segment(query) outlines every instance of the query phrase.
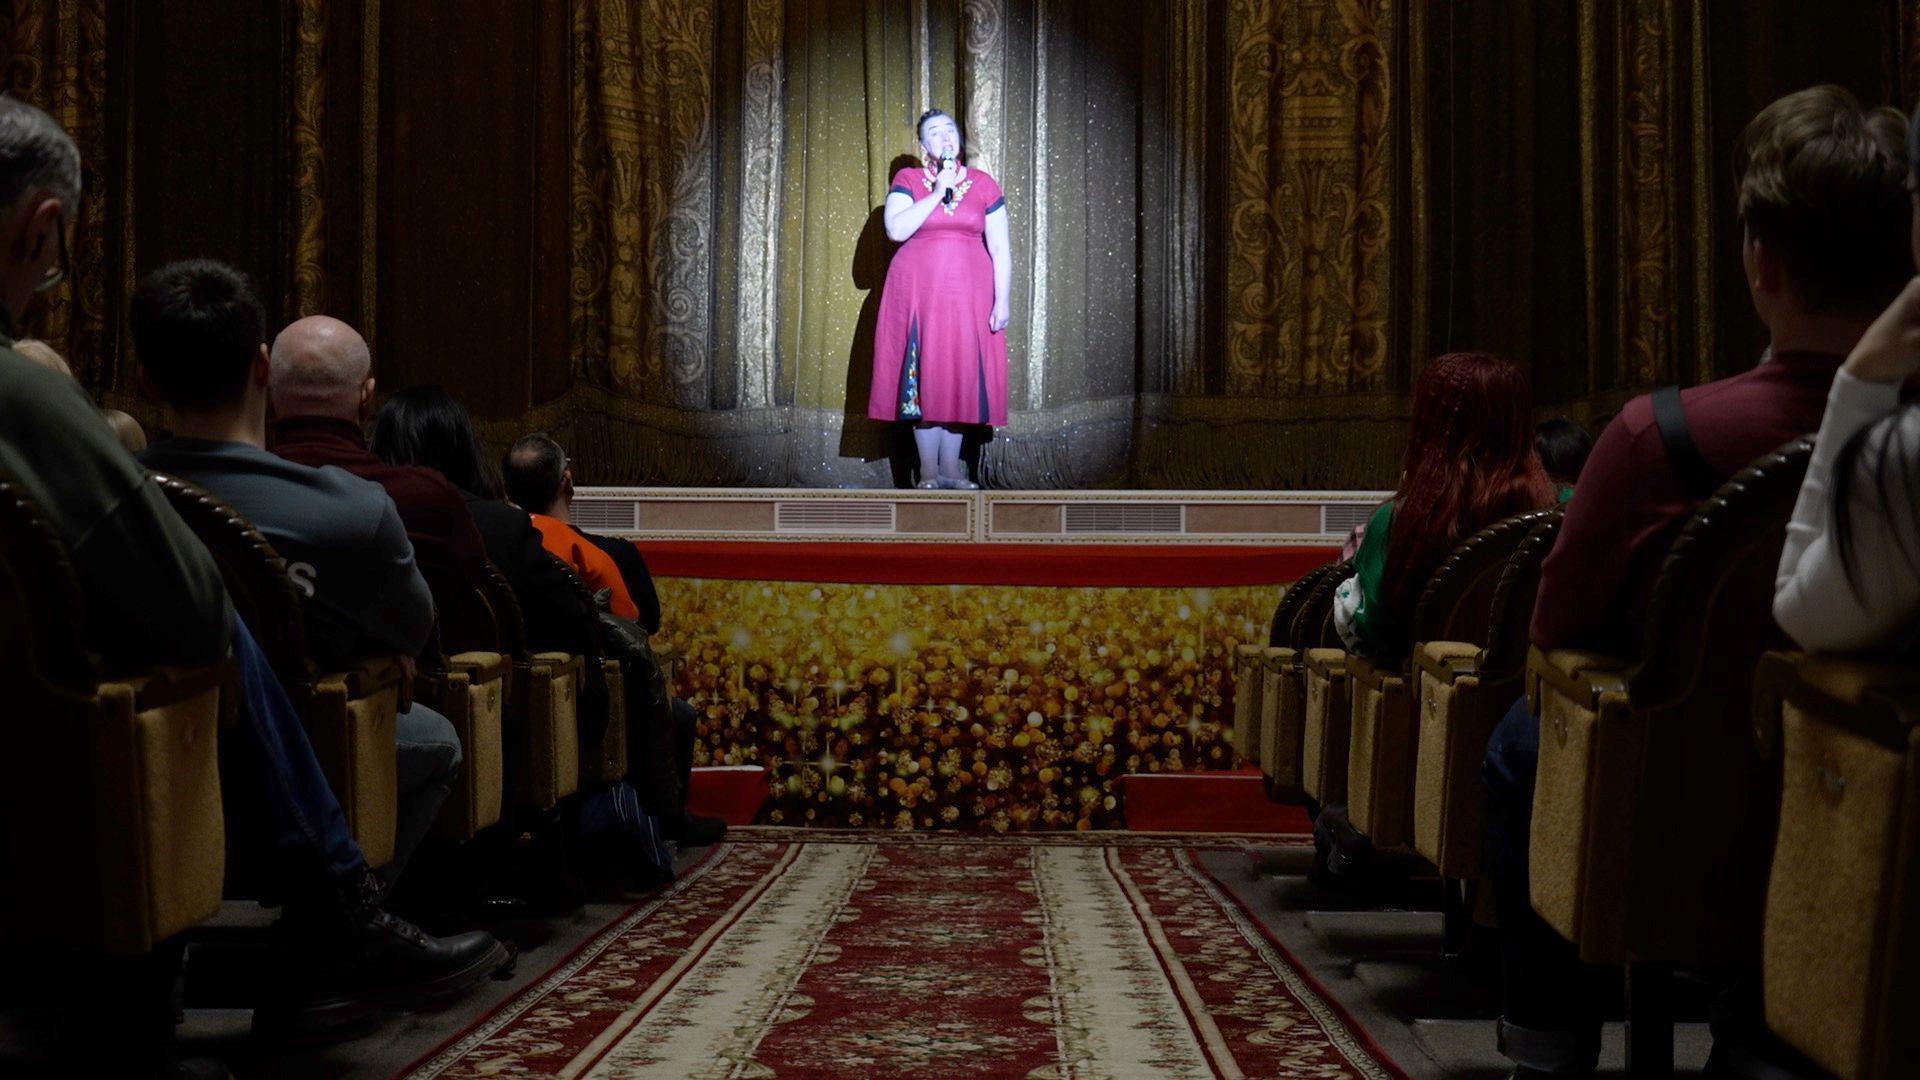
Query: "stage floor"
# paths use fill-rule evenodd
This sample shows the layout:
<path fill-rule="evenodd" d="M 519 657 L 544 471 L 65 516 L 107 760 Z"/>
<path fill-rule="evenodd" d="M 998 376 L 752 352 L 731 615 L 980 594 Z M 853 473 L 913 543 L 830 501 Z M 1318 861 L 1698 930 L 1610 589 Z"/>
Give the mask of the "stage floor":
<path fill-rule="evenodd" d="M 586 487 L 577 490 L 572 519 L 581 527 L 643 541 L 856 541 L 982 544 L 1088 544 L 1243 545 L 1321 548 L 1337 545 L 1391 493 L 1370 491 L 988 491 Z"/>

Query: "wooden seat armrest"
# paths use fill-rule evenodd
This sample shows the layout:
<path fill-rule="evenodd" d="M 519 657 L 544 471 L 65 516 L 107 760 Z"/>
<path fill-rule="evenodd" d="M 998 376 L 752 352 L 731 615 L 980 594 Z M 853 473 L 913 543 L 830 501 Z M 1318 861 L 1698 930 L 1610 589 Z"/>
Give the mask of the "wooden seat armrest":
<path fill-rule="evenodd" d="M 118 683 L 131 687 L 135 694 L 135 709 L 142 712 L 175 704 L 198 696 L 208 690 L 231 682 L 237 685 L 238 664 L 230 657 L 215 664 L 202 667 L 164 667 L 145 669 L 136 674 L 109 676 L 102 681 Z"/>
<path fill-rule="evenodd" d="M 451 670 L 469 673 L 471 680 L 476 683 L 485 682 L 505 674 L 511 667 L 511 657 L 497 652 L 474 651 L 454 654 L 447 659 Z"/>
<path fill-rule="evenodd" d="M 1378 690 L 1387 679 L 1404 676 L 1407 670 L 1401 666 L 1379 664 L 1367 657 L 1349 654 L 1346 663 L 1346 670 L 1348 675 L 1356 685 Z"/>
<path fill-rule="evenodd" d="M 1755 742 L 1762 753 L 1771 757 L 1779 746 L 1781 705 L 1790 702 L 1833 723 L 1889 747 L 1904 749 L 1914 726 L 1920 724 L 1920 667 L 1908 662 L 1775 651 L 1764 653 L 1757 668 L 1753 698 L 1753 715 Z"/>
<path fill-rule="evenodd" d="M 404 676 L 404 670 L 398 661 L 392 658 L 381 656 L 361 659 L 350 668 L 323 676 L 343 679 L 349 687 L 349 693 L 356 697 L 363 697 L 387 688 L 399 686 Z"/>
<path fill-rule="evenodd" d="M 1345 650 L 1331 648 L 1312 648 L 1305 651 L 1304 666 L 1317 674 L 1329 677 L 1346 674 L 1351 657 Z"/>
<path fill-rule="evenodd" d="M 1537 712 L 1540 706 L 1536 691 L 1540 687 L 1550 688 L 1590 708 L 1596 707 L 1602 694 L 1613 692 L 1625 692 L 1629 665 L 1621 659 L 1600 653 L 1567 649 L 1544 651 L 1536 647 L 1530 651 L 1527 683 L 1532 703 Z"/>
<path fill-rule="evenodd" d="M 1415 652 L 1414 659 L 1418 670 L 1431 674 L 1442 683 L 1451 683 L 1460 676 L 1478 674 L 1486 651 L 1468 642 L 1434 641 L 1422 643 Z"/>

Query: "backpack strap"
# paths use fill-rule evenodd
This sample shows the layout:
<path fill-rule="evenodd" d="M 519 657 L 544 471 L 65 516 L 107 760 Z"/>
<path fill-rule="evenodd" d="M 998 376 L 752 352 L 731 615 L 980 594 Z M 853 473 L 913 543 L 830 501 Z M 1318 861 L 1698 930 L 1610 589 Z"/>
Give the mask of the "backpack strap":
<path fill-rule="evenodd" d="M 1665 386 L 1651 393 L 1652 410 L 1669 462 L 1686 495 L 1697 500 L 1706 500 L 1719 488 L 1723 479 L 1704 457 L 1696 445 L 1685 415 L 1678 386 Z"/>

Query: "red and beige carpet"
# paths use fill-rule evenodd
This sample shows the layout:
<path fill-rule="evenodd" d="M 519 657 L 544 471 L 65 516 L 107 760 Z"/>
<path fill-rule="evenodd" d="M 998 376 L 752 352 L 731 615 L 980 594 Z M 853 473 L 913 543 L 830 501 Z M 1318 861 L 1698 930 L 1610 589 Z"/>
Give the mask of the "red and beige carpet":
<path fill-rule="evenodd" d="M 545 976 L 404 1074 L 413 1077 L 845 1078 L 882 1076 L 1048 1078 L 1401 1077 L 1401 1073 L 1208 873 L 1195 853 L 1231 841 L 1128 834 L 997 837 L 747 829 L 717 848 L 669 889 L 632 909 Z"/>

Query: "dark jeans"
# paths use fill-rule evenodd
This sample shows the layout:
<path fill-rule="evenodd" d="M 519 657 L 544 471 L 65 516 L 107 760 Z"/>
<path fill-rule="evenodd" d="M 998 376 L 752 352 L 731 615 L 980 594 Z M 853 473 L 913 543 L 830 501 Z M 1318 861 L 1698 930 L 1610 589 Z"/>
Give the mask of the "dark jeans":
<path fill-rule="evenodd" d="M 1523 697 L 1515 702 L 1490 738 L 1482 771 L 1488 794 L 1483 870 L 1493 887 L 1501 928 L 1504 1002 L 1499 1027 L 1500 1051 L 1518 1064 L 1547 1073 L 1591 1072 L 1597 1061 L 1609 972 L 1579 962 L 1577 950 L 1534 912 L 1529 895 L 1529 850 L 1531 817 L 1539 751 L 1540 724 Z"/>
<path fill-rule="evenodd" d="M 318 763 L 296 711 L 245 623 L 236 620 L 233 648 L 245 697 L 235 726 L 221 736 L 219 747 L 222 791 L 230 850 L 239 866 L 250 866 L 266 878 L 260 884 L 283 895 L 311 884 L 315 874 L 337 881 L 357 877 L 366 871 L 365 858 L 350 833 L 343 812 Z"/>

